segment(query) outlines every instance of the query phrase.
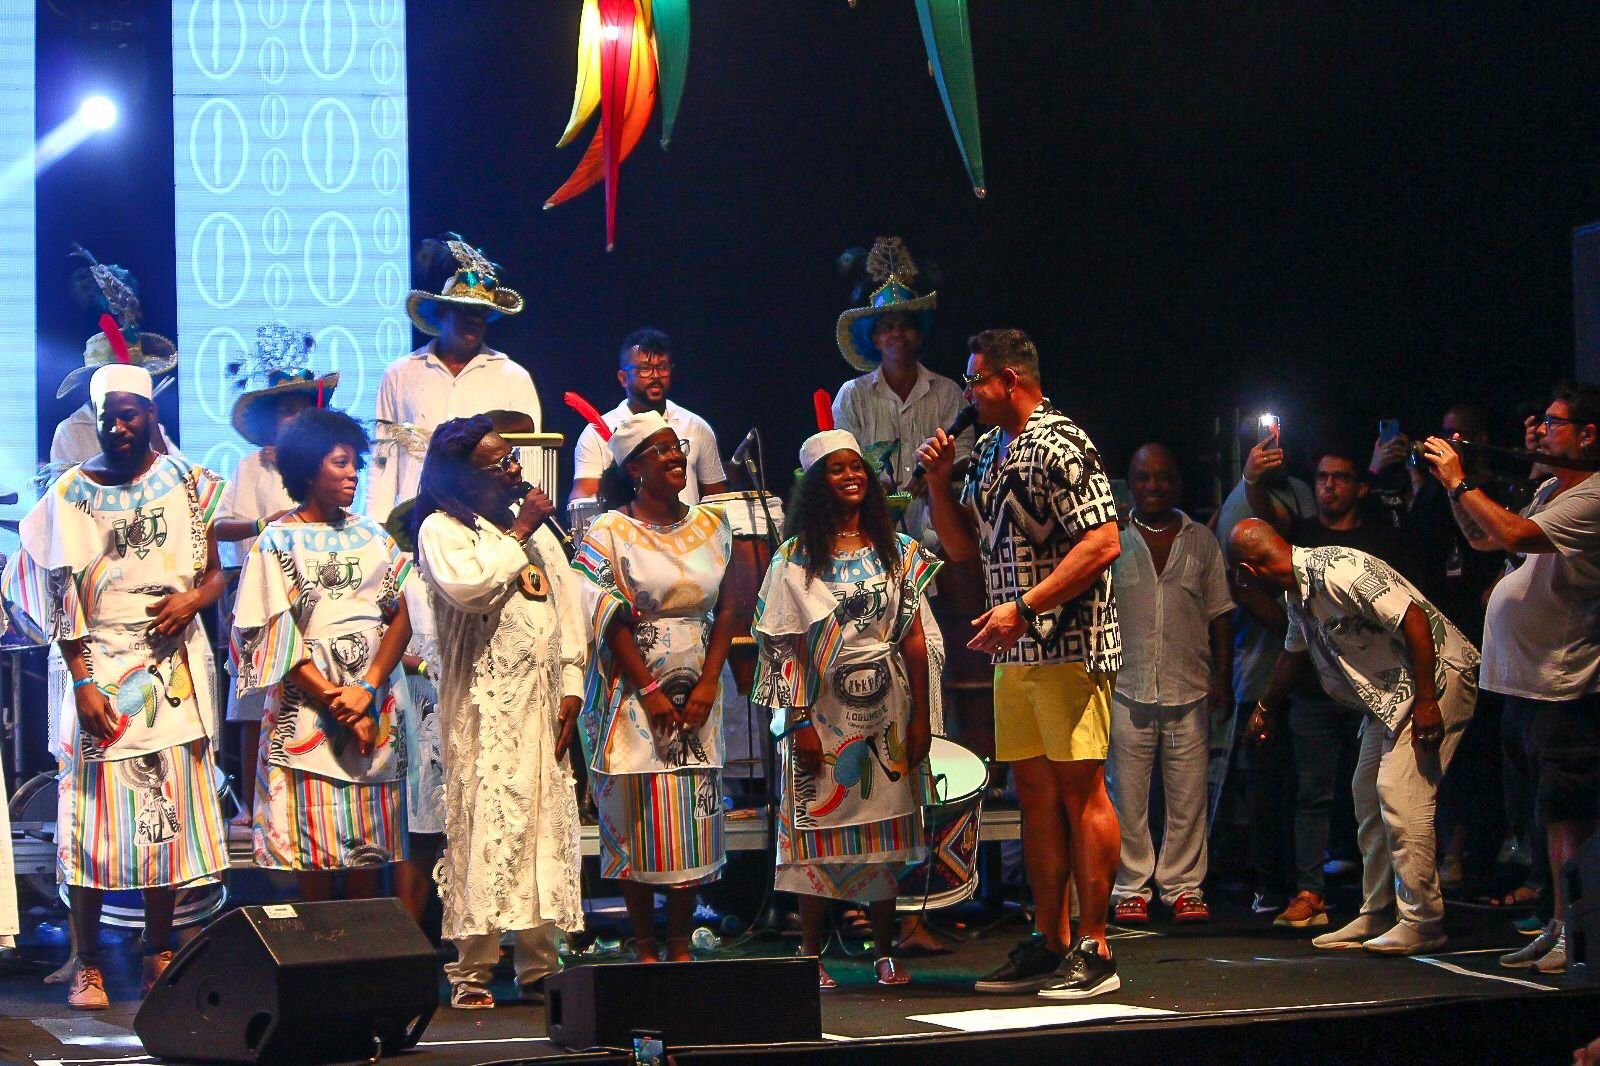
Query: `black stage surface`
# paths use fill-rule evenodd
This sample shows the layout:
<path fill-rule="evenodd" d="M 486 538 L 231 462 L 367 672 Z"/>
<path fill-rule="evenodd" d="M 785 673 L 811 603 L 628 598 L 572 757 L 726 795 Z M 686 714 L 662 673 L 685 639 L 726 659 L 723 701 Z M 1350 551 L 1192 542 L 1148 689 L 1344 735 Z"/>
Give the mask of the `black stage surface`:
<path fill-rule="evenodd" d="M 1119 992 L 1081 1004 L 1055 1004 L 1032 995 L 981 996 L 968 991 L 968 982 L 1003 958 L 1021 927 L 1014 921 L 982 938 L 965 940 L 952 955 L 910 960 L 914 984 L 892 992 L 874 985 L 867 959 L 829 958 L 841 989 L 823 995 L 824 1045 L 725 1050 L 723 1054 L 769 1058 L 788 1049 L 806 1061 L 970 1061 L 974 1055 L 1029 1061 L 1090 1052 L 1117 1061 L 1339 1061 L 1360 1054 L 1392 1062 L 1414 1053 L 1455 1061 L 1566 1062 L 1572 1050 L 1600 1033 L 1600 987 L 1572 975 L 1550 978 L 1499 968 L 1495 955 L 1526 940 L 1511 931 L 1505 912 L 1454 905 L 1450 910 L 1451 944 L 1426 958 L 1389 959 L 1358 952 L 1319 952 L 1310 947 L 1308 933 L 1272 929 L 1269 917 L 1223 907 L 1210 925 L 1181 928 L 1157 920 L 1147 931 L 1119 931 L 1114 942 L 1124 986 Z M 0 979 L 0 1055 L 6 1062 L 92 1066 L 148 1061 L 131 1031 L 136 967 L 130 944 L 112 952 L 108 944 L 106 970 L 113 1007 L 90 1016 L 66 1009 L 62 988 L 40 984 L 37 972 Z M 507 1001 L 494 1011 L 458 1012 L 441 1007 L 417 1048 L 399 1058 L 416 1066 L 449 1066 L 543 1058 L 567 1054 L 544 1038 L 543 1007 L 517 1003 L 508 971 L 494 990 Z M 792 953 L 793 940 L 774 939 L 717 957 Z"/>

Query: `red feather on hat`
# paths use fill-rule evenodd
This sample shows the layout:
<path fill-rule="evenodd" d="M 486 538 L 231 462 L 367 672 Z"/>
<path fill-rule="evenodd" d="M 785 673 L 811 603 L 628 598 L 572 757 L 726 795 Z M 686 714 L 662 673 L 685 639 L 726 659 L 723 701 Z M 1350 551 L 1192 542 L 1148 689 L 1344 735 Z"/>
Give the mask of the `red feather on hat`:
<path fill-rule="evenodd" d="M 129 346 L 115 318 L 110 313 L 102 313 L 99 319 L 99 325 L 106 336 L 113 350 L 117 362 L 131 365 L 132 361 Z"/>
<path fill-rule="evenodd" d="M 831 409 L 831 397 L 825 389 L 818 389 L 813 395 L 813 400 L 817 425 L 819 432 L 832 431 L 835 427 Z"/>
<path fill-rule="evenodd" d="M 603 441 L 609 441 L 612 436 L 612 431 L 600 414 L 591 404 L 577 393 L 569 391 L 564 394 L 563 399 L 566 405 L 573 409 L 583 417 L 595 428 Z"/>

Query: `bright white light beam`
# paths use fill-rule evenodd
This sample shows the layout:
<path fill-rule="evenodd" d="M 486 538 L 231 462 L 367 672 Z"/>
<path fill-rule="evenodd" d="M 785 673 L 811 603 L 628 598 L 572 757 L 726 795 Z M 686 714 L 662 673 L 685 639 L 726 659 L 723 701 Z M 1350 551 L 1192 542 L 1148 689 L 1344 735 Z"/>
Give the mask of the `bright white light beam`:
<path fill-rule="evenodd" d="M 94 134 L 112 128 L 118 119 L 118 109 L 112 100 L 102 95 L 86 97 L 72 116 L 45 135 L 36 145 L 32 154 L 13 161 L 0 174 L 0 199 L 5 199 L 20 182 L 34 179 Z"/>

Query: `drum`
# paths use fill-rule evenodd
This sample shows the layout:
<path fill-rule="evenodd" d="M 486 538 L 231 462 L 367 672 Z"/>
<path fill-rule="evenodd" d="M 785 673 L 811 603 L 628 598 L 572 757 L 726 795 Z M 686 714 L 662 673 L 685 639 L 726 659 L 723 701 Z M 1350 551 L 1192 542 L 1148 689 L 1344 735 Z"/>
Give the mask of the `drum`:
<path fill-rule="evenodd" d="M 973 897 L 978 886 L 977 855 L 981 824 L 982 796 L 988 782 L 988 771 L 981 757 L 945 737 L 933 736 L 929 758 L 932 779 L 924 781 L 924 816 L 929 854 L 926 860 L 908 865 L 899 875 L 898 912 L 907 913 L 950 907 Z"/>
<path fill-rule="evenodd" d="M 598 497 L 573 497 L 567 505 L 568 528 L 575 544 L 581 541 L 589 524 L 607 509 L 604 504 Z"/>
<path fill-rule="evenodd" d="M 12 823 L 43 823 L 38 835 L 54 840 L 58 795 L 58 782 L 55 772 L 42 772 L 20 786 L 11 798 L 9 810 Z M 206 922 L 225 907 L 228 899 L 225 881 L 178 890 L 173 926 L 179 928 Z M 131 929 L 144 929 L 143 897 L 139 890 L 105 892 L 101 921 L 108 926 Z M 57 884 L 53 865 L 48 873 L 30 872 L 19 878 L 45 900 L 56 894 L 64 906 L 68 903 L 68 887 Z M 218 771 L 216 781 L 219 794 L 230 792 L 226 778 Z"/>
<path fill-rule="evenodd" d="M 783 516 L 781 501 L 773 495 L 754 492 L 728 492 L 703 497 L 702 504 L 719 505 L 728 516 L 734 535 L 730 565 L 735 623 L 734 638 L 728 664 L 740 696 L 748 696 L 752 688 L 756 664 L 755 645 L 751 633 L 758 595 L 782 528 Z"/>

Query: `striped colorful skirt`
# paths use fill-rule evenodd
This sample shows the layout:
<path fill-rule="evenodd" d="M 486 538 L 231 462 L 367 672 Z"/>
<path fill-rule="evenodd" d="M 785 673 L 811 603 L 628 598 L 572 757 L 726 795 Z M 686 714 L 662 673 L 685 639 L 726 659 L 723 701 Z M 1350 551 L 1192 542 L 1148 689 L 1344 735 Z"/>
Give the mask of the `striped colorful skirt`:
<path fill-rule="evenodd" d="M 406 857 L 405 781 L 401 779 L 371 783 L 341 781 L 265 762 L 264 751 L 258 762 L 253 821 L 254 860 L 258 867 L 286 870 L 323 870 L 382 865 Z"/>
<path fill-rule="evenodd" d="M 114 761 L 86 760 L 75 756 L 63 764 L 58 780 L 58 878 L 63 884 L 109 890 L 119 890 L 188 885 L 216 881 L 228 866 L 226 835 L 218 801 L 210 741 L 204 737 L 156 752 Z"/>
<path fill-rule="evenodd" d="M 590 773 L 600 822 L 602 876 L 673 887 L 688 887 L 717 879 L 725 861 L 724 814 L 721 798 L 720 769 L 701 769 L 664 773 L 613 775 Z"/>
<path fill-rule="evenodd" d="M 778 822 L 777 867 L 774 886 L 776 890 L 866 903 L 898 896 L 897 876 L 902 865 L 924 857 L 926 849 L 920 811 L 897 818 L 865 824 L 815 830 L 794 830 L 782 816 Z"/>

